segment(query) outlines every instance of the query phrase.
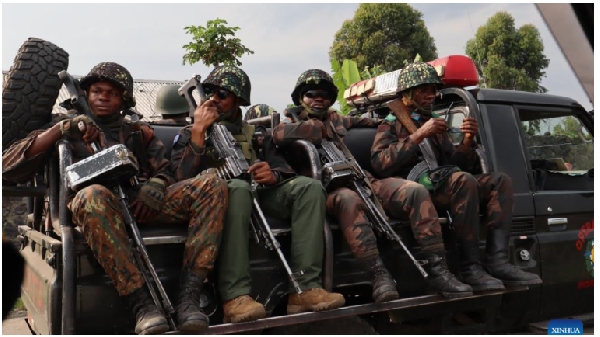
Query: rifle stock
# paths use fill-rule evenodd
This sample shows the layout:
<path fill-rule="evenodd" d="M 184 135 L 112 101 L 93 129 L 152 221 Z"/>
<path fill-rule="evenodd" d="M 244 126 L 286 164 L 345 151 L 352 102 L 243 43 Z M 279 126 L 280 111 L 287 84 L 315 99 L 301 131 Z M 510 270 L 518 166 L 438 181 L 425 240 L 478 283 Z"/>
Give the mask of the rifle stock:
<path fill-rule="evenodd" d="M 202 105 L 205 100 L 205 94 L 202 85 L 201 80 L 201 76 L 193 74 L 191 78 L 184 83 L 178 90 L 179 95 L 185 97 L 188 103 L 189 107 L 189 117 L 193 119 L 195 111 L 198 105 Z M 195 88 L 199 96 L 199 101 L 197 104 L 193 96 L 193 91 Z"/>

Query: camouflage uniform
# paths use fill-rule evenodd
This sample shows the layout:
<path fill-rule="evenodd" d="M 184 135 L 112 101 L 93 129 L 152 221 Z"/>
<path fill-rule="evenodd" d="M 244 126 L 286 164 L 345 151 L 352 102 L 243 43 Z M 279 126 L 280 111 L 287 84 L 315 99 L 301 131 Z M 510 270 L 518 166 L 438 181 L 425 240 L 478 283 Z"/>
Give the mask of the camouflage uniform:
<path fill-rule="evenodd" d="M 297 139 L 304 139 L 318 145 L 323 137 L 323 126 L 326 126 L 326 138 L 335 143 L 342 140 L 351 127 L 375 127 L 381 123 L 378 119 L 343 116 L 331 109 L 325 113 L 313 111 L 301 100 L 304 92 L 313 88 L 328 90 L 331 94 L 331 105 L 335 101 L 337 91 L 330 76 L 321 71 L 312 69 L 307 71 L 301 75 L 292 94 L 293 103 L 303 106 L 284 111 L 287 119 L 273 131 L 273 141 L 283 149 Z M 353 253 L 357 259 L 366 269 L 370 269 L 374 276 L 373 285 L 373 297 L 376 302 L 389 300 L 399 297 L 389 274 L 379 256 L 376 239 L 365 212 L 365 207 L 358 194 L 349 188 L 343 187 L 329 193 L 327 200 L 327 212 L 336 218 Z M 386 212 L 396 218 L 408 218 L 415 237 L 420 244 L 423 251 L 436 252 L 444 251 L 441 229 L 438 220 L 437 214 L 426 190 L 418 184 L 403 179 L 391 178 L 380 180 L 375 179 L 369 172 L 365 172 L 375 195 L 382 202 L 382 206 Z M 434 277 L 431 285 L 445 295 L 453 297 L 465 296 L 470 293 L 470 289 L 451 278 L 448 271 L 436 267 L 432 274 L 436 276 L 443 274 L 443 280 Z"/>
<path fill-rule="evenodd" d="M 247 111 L 244 117 L 244 120 L 248 120 L 260 117 L 263 117 L 271 115 L 278 112 L 271 107 L 266 104 L 257 104 L 252 106 L 247 110 Z"/>
<path fill-rule="evenodd" d="M 503 289 L 502 283 L 480 270 L 472 272 L 479 260 L 479 209 L 483 206 L 486 210 L 485 222 L 489 232 L 500 229 L 508 232 L 512 220 L 513 192 L 511 179 L 506 174 L 495 172 L 474 176 L 467 172 L 474 170 L 478 163 L 478 157 L 475 151 L 477 145 L 467 146 L 462 142 L 455 148 L 447 132 L 429 138 L 439 166 L 448 165 L 456 166 L 462 170 L 452 174 L 431 192 L 431 197 L 436 207 L 450 213 L 457 237 L 461 245 L 461 272 L 465 282 L 471 284 L 474 290 L 484 290 Z M 396 176 L 406 178 L 408 174 L 423 158 L 420 147 L 409 138 L 410 134 L 392 112 L 378 129 L 371 151 L 371 163 L 374 170 L 383 177 Z M 406 92 L 417 86 L 425 84 L 442 85 L 434 68 L 424 63 L 416 63 L 406 67 L 399 76 L 399 91 Z M 412 114 L 412 122 L 419 128 L 433 116 L 425 110 L 419 109 Z"/>
<path fill-rule="evenodd" d="M 155 220 L 164 223 L 188 223 L 189 233 L 185 246 L 183 274 L 193 274 L 197 277 L 203 279 L 208 271 L 212 269 L 220 240 L 225 208 L 227 204 L 227 191 L 225 181 L 213 175 L 200 176 L 176 183 L 175 179 L 167 169 L 169 162 L 165 157 L 165 147 L 148 125 L 141 123 L 142 145 L 144 154 L 136 153 L 136 147 L 132 138 L 132 123 L 118 112 L 107 118 L 91 116 L 105 136 L 108 147 L 118 144 L 124 144 L 133 151 L 141 168 L 136 178 L 142 184 L 152 178 L 161 179 L 167 187 L 163 204 Z M 118 197 L 109 189 L 101 185 L 93 184 L 78 191 L 68 204 L 73 214 L 73 222 L 79 226 L 94 255 L 112 281 L 121 296 L 137 294 L 144 284 L 143 277 L 134 259 Z M 49 125 L 40 130 L 33 131 L 25 138 L 13 144 L 3 155 L 3 179 L 22 183 L 30 179 L 40 167 L 46 165 L 49 158 L 48 153 L 41 153 L 26 159 L 24 155 L 38 135 L 68 117 L 64 115 L 56 115 Z M 135 104 L 131 96 L 133 80 L 126 69 L 114 63 L 100 63 L 81 81 L 84 91 L 97 80 L 114 82 L 125 89 L 124 106 Z M 91 154 L 83 142 L 71 140 L 69 145 L 75 163 Z M 136 193 L 131 191 L 130 200 L 135 200 Z M 140 326 L 136 326 L 136 334 L 142 331 Z"/>
<path fill-rule="evenodd" d="M 323 252 L 323 233 L 322 228 L 325 216 L 325 196 L 320 182 L 306 177 L 298 177 L 267 136 L 262 150 L 266 161 L 278 180 L 277 184 L 257 189 L 257 193 L 261 207 L 266 216 L 291 221 L 292 236 L 291 267 L 293 273 L 305 272 L 296 278 L 302 290 L 320 289 Z M 251 283 L 249 257 L 249 229 L 252 207 L 252 197 L 250 185 L 247 181 L 232 178 L 228 181 L 229 191 L 229 202 L 223 235 L 223 241 L 217 262 L 219 291 L 224 302 L 225 322 L 239 322 L 253 320 L 265 316 L 264 307 L 249 299 L 243 300 L 251 291 Z M 171 170 L 178 180 L 194 176 L 206 169 L 220 167 L 224 164 L 216 158 L 214 150 L 211 146 L 197 147 L 191 140 L 192 126 L 186 126 L 175 138 L 171 158 Z M 250 83 L 248 77 L 241 69 L 231 66 L 225 66 L 214 69 L 202 85 L 221 87 L 229 90 L 242 100 L 242 105 L 250 103 Z M 242 111 L 238 108 L 233 114 L 223 113 L 230 118 L 216 122 L 225 125 L 241 146 L 246 159 L 250 165 L 257 159 L 257 152 L 252 143 L 252 127 L 242 120 Z M 233 302 L 239 299 L 245 301 L 236 309 L 228 309 L 234 306 Z M 290 285 L 290 292 L 295 291 Z"/>

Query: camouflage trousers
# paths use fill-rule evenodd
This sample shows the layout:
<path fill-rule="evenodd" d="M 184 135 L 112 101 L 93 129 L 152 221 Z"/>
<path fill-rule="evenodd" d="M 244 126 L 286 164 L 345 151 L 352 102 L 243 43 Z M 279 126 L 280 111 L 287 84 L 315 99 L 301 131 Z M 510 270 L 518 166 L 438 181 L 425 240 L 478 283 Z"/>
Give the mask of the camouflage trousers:
<path fill-rule="evenodd" d="M 158 216 L 154 219 L 152 223 L 189 223 L 188 237 L 185 243 L 183 270 L 193 272 L 202 275 L 204 271 L 213 269 L 218 247 L 220 243 L 223 224 L 228 197 L 226 182 L 214 175 L 203 175 L 182 181 L 167 187 L 164 202 Z M 143 277 L 134 259 L 119 199 L 111 190 L 101 185 L 91 185 L 79 191 L 72 200 L 69 206 L 73 214 L 73 222 L 79 226 L 94 255 L 114 284 L 118 292 L 122 296 L 129 294 L 143 286 L 144 282 Z M 142 226 L 147 224 L 137 224 Z"/>
<path fill-rule="evenodd" d="M 427 190 L 422 186 L 416 183 L 399 178 L 389 178 L 382 180 L 370 179 L 375 194 L 382 203 L 383 207 L 387 214 L 395 218 L 409 218 L 415 237 L 424 250 L 437 251 L 444 249 L 440 226 L 436 212 Z M 327 213 L 337 219 L 345 237 L 354 255 L 360 262 L 369 263 L 379 255 L 375 234 L 369 225 L 369 221 L 365 213 L 365 206 L 357 193 L 347 188 L 339 188 L 328 195 L 326 205 Z"/>
<path fill-rule="evenodd" d="M 455 172 L 438 190 L 432 193 L 432 199 L 437 208 L 450 212 L 457 237 L 466 240 L 479 239 L 473 234 L 478 232 L 480 208 L 485 208 L 485 222 L 488 230 L 503 228 L 508 230 L 511 224 L 514 201 L 512 184 L 512 180 L 505 174 L 496 172 L 474 176 L 466 172 Z"/>

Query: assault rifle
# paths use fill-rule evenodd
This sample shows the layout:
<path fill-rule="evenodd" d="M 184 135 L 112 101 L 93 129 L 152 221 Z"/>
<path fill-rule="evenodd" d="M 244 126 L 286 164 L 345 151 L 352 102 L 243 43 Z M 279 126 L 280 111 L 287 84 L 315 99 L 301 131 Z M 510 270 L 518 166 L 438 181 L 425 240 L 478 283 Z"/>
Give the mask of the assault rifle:
<path fill-rule="evenodd" d="M 136 263 L 141 271 L 152 298 L 155 304 L 167 319 L 172 330 L 177 330 L 173 319 L 174 309 L 151 262 L 144 244 L 138 227 L 134 218 L 130 213 L 128 196 L 121 185 L 128 179 L 134 189 L 137 184 L 136 174 L 139 168 L 135 161 L 127 160 L 133 156 L 124 145 L 120 144 L 101 151 L 96 144 L 91 144 L 95 154 L 66 168 L 67 179 L 73 190 L 100 181 L 109 184 L 120 200 L 123 217 L 128 229 Z M 61 71 L 58 75 L 63 82 L 70 96 L 66 103 L 79 112 L 85 114 L 91 118 L 92 114 L 86 98 L 77 81 L 65 71 Z M 83 133 L 85 130 L 85 125 L 82 121 L 78 126 Z"/>
<path fill-rule="evenodd" d="M 341 150 L 334 143 L 327 140 L 323 139 L 321 143 L 322 150 L 324 151 L 322 178 L 323 184 L 328 192 L 332 191 L 343 185 L 355 191 L 359 196 L 366 207 L 366 214 L 375 230 L 384 235 L 390 240 L 395 241 L 399 244 L 424 278 L 429 277 L 427 273 L 419 263 L 413 256 L 401 239 L 388 222 L 385 213 L 373 192 L 371 186 L 365 173 L 335 131 L 330 120 L 328 126 L 337 140 Z"/>
<path fill-rule="evenodd" d="M 266 219 L 258 201 L 257 188 L 257 183 L 248 172 L 249 166 L 240 146 L 235 140 L 225 125 L 215 123 L 208 128 L 207 136 L 207 140 L 215 150 L 218 159 L 222 161 L 223 165 L 216 169 L 217 175 L 222 178 L 227 180 L 232 179 L 242 179 L 250 182 L 252 195 L 253 209 L 250 222 L 256 241 L 258 242 L 262 241 L 269 250 L 275 249 L 284 267 L 293 286 L 299 295 L 302 291 L 295 275 L 292 271 L 282 251 L 279 242 L 275 237 Z M 196 89 L 199 95 L 201 105 L 206 96 L 200 82 L 200 76 L 195 75 L 178 90 L 179 94 L 185 97 L 188 101 L 189 106 L 195 110 L 197 105 L 192 95 L 192 90 Z"/>

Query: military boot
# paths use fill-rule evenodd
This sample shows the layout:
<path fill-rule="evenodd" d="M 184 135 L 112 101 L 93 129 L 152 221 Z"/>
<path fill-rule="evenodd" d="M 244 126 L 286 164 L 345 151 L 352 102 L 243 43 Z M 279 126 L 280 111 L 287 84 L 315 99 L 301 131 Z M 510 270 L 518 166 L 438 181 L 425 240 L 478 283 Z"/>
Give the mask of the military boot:
<path fill-rule="evenodd" d="M 471 286 L 474 292 L 494 290 L 501 290 L 505 289 L 503 282 L 490 275 L 485 271 L 480 262 L 479 251 L 479 245 L 478 240 L 459 240 L 460 248 L 460 274 L 462 282 Z"/>
<path fill-rule="evenodd" d="M 264 307 L 262 304 L 257 302 L 248 295 L 243 295 L 227 301 L 223 304 L 224 318 L 224 323 L 236 323 L 253 321 L 266 317 L 266 312 Z"/>
<path fill-rule="evenodd" d="M 200 295 L 203 285 L 205 277 L 203 276 L 199 276 L 191 272 L 183 272 L 181 282 L 181 287 L 178 299 L 178 304 L 176 309 L 179 329 L 185 331 L 199 331 L 207 329 L 209 325 L 209 318 L 201 311 L 200 304 Z"/>
<path fill-rule="evenodd" d="M 512 286 L 517 285 L 531 285 L 542 284 L 542 281 L 538 275 L 524 271 L 514 265 L 510 264 L 508 260 L 508 246 L 509 234 L 508 230 L 500 229 L 488 230 L 486 248 L 486 265 L 490 270 L 490 274 L 500 280 L 506 285 Z"/>
<path fill-rule="evenodd" d="M 374 263 L 370 268 L 370 271 L 372 275 L 372 286 L 373 290 L 372 293 L 372 297 L 375 303 L 378 303 L 390 301 L 400 298 L 396 288 L 396 283 L 389 272 L 385 267 L 381 258 L 378 256 Z"/>
<path fill-rule="evenodd" d="M 135 334 L 160 334 L 166 332 L 170 329 L 169 325 L 166 319 L 156 306 L 147 291 L 145 285 L 143 287 L 126 296 L 127 301 L 129 305 L 133 310 L 136 322 L 135 329 Z"/>
<path fill-rule="evenodd" d="M 345 304 L 345 300 L 342 294 L 336 293 L 331 293 L 321 288 L 316 288 L 304 291 L 300 294 L 296 293 L 291 294 L 288 298 L 287 313 L 290 314 L 294 314 L 304 312 L 332 310 L 341 307 Z"/>
<path fill-rule="evenodd" d="M 451 298 L 457 298 L 471 296 L 473 295 L 471 286 L 468 285 L 461 282 L 449 271 L 444 253 L 437 253 L 429 251 L 426 251 L 421 253 L 423 257 L 428 261 L 424 266 L 424 268 L 428 274 L 427 282 L 430 288 L 435 291 L 441 293 L 444 297 Z"/>

